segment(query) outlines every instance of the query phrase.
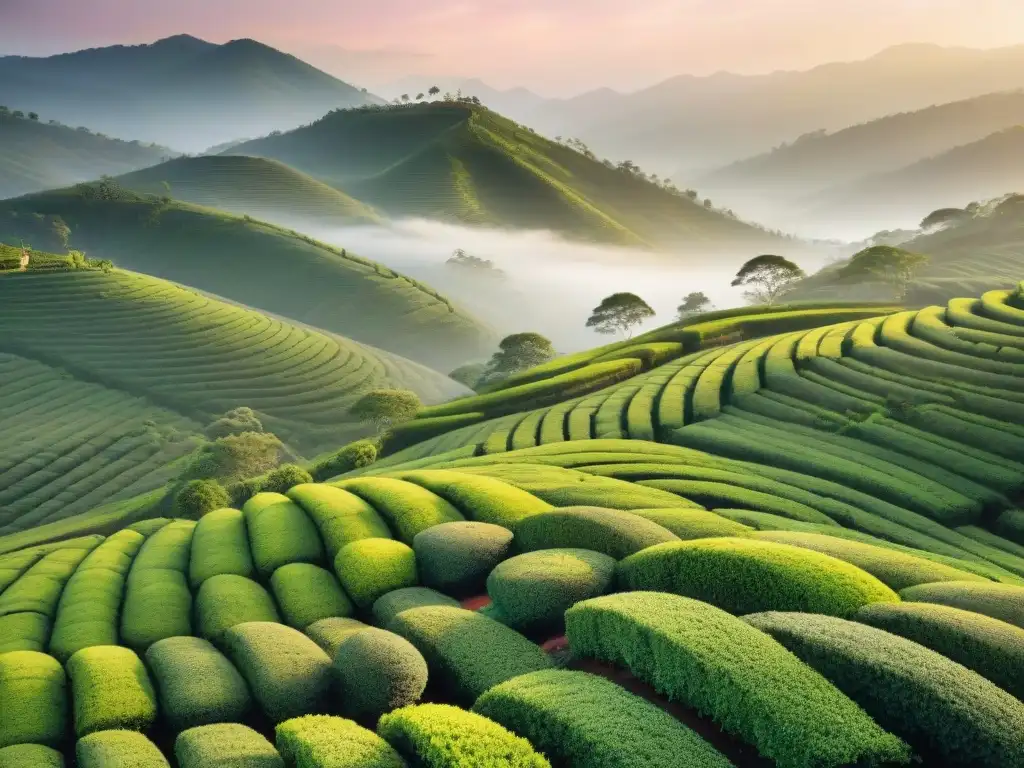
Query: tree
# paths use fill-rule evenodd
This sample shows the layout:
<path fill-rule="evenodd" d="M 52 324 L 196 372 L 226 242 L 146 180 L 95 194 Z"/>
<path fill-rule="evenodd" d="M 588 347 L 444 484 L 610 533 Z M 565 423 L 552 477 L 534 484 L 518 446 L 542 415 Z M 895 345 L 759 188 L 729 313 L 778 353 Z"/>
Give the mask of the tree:
<path fill-rule="evenodd" d="M 219 438 L 207 444 L 199 451 L 183 474 L 186 479 L 200 479 L 219 478 L 228 481 L 243 479 L 262 474 L 276 467 L 282 460 L 284 447 L 280 440 L 272 433 L 245 432 L 240 434 L 234 434 Z"/>
<path fill-rule="evenodd" d="M 476 389 L 480 382 L 488 367 L 486 363 L 477 362 L 466 364 L 450 372 L 448 377 L 472 389 Z"/>
<path fill-rule="evenodd" d="M 386 389 L 368 391 L 349 409 L 349 413 L 361 421 L 372 423 L 380 433 L 396 425 L 413 419 L 422 405 L 416 393 L 408 390 Z"/>
<path fill-rule="evenodd" d="M 633 328 L 645 320 L 655 316 L 655 311 L 642 299 L 633 293 L 624 292 L 613 294 L 605 298 L 592 312 L 591 316 L 586 323 L 586 327 L 593 328 L 599 334 L 613 334 L 620 331 L 627 339 L 631 337 Z"/>
<path fill-rule="evenodd" d="M 312 483 L 313 479 L 311 474 L 296 464 L 282 464 L 267 475 L 261 484 L 261 492 L 271 492 L 283 494 L 296 485 Z"/>
<path fill-rule="evenodd" d="M 29 112 L 28 115 L 28 119 L 32 121 L 38 121 L 39 117 L 38 113 L 33 112 Z"/>
<path fill-rule="evenodd" d="M 928 261 L 928 256 L 908 251 L 897 247 L 886 245 L 868 247 L 854 255 L 851 259 L 837 274 L 840 280 L 859 282 L 880 281 L 892 287 L 895 299 L 902 302 L 906 297 L 910 282 L 918 269 Z"/>
<path fill-rule="evenodd" d="M 405 93 L 401 95 L 401 98 L 402 102 L 407 103 L 411 100 L 409 94 Z"/>
<path fill-rule="evenodd" d="M 211 511 L 229 506 L 230 502 L 229 496 L 225 489 L 216 480 L 200 479 L 191 481 L 184 486 L 176 495 L 174 499 L 174 512 L 177 517 L 196 520 Z"/>
<path fill-rule="evenodd" d="M 746 262 L 739 271 L 730 285 L 735 286 L 745 286 L 748 290 L 743 293 L 750 303 L 771 305 L 783 294 L 792 287 L 793 283 L 804 276 L 803 269 L 782 256 L 769 254 L 758 256 Z"/>
<path fill-rule="evenodd" d="M 250 407 L 238 407 L 227 412 L 209 424 L 203 432 L 212 440 L 223 437 L 249 432 L 264 433 L 264 427 L 261 421 Z"/>
<path fill-rule="evenodd" d="M 439 87 L 435 85 L 428 90 L 428 94 L 431 96 L 435 96 L 439 94 L 441 92 Z"/>
<path fill-rule="evenodd" d="M 373 464 L 377 457 L 377 446 L 371 440 L 361 440 L 349 444 L 333 454 L 315 464 L 311 470 L 311 474 L 316 481 L 323 481 L 335 476 Z"/>
<path fill-rule="evenodd" d="M 691 292 L 686 296 L 681 304 L 676 308 L 680 319 L 685 319 L 685 318 L 708 310 L 712 307 L 710 299 L 702 292 Z"/>
<path fill-rule="evenodd" d="M 69 227 L 60 216 L 55 216 L 50 227 L 62 248 L 66 250 L 68 248 L 71 231 Z"/>
<path fill-rule="evenodd" d="M 15 110 L 12 114 L 13 117 L 18 118 L 24 118 L 24 112 L 20 110 Z"/>
<path fill-rule="evenodd" d="M 416 97 L 416 101 L 421 101 L 424 97 L 424 92 L 419 92 Z"/>
<path fill-rule="evenodd" d="M 550 340 L 536 332 L 525 332 L 506 336 L 499 344 L 499 351 L 493 355 L 485 371 L 478 381 L 479 384 L 501 379 L 544 363 L 554 358 L 556 353 Z"/>

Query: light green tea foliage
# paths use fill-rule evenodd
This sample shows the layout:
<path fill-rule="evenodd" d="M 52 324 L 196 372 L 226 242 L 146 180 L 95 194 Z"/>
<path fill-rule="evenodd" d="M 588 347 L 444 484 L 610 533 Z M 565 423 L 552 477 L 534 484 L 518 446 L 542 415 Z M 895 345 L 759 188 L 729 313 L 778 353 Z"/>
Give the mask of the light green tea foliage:
<path fill-rule="evenodd" d="M 360 726 L 351 720 L 323 715 L 310 715 L 285 721 L 276 726 L 276 742 L 277 748 L 288 764 L 300 768 L 406 768 L 406 762 L 389 744 L 373 732 Z"/>
<path fill-rule="evenodd" d="M 175 741 L 174 752 L 179 768 L 208 768 L 212 766 L 247 768 L 285 768 L 285 762 L 274 747 L 264 736 L 248 727 L 237 723 L 219 723 L 195 727 L 180 733 Z"/>
<path fill-rule="evenodd" d="M 65 768 L 63 755 L 52 748 L 37 744 L 19 744 L 0 748 L 0 768 Z"/>
<path fill-rule="evenodd" d="M 552 505 L 521 489 L 497 479 L 448 470 L 426 470 L 415 472 L 403 472 L 399 478 L 418 485 L 450 501 L 466 518 L 477 522 L 497 525 L 511 530 L 518 521 L 531 515 L 551 510 Z"/>
<path fill-rule="evenodd" d="M 180 636 L 167 638 L 151 645 L 144 656 L 158 691 L 161 716 L 175 732 L 211 723 L 242 721 L 250 711 L 252 703 L 246 682 L 228 659 L 209 642 L 200 638 Z"/>
<path fill-rule="evenodd" d="M 1024 704 L 983 677 L 921 645 L 873 627 L 833 617 L 791 613 L 771 612 L 745 617 L 745 621 L 774 637 L 806 664 L 818 671 L 866 710 L 876 722 L 920 750 L 949 765 L 1016 765 L 1024 754 Z"/>
<path fill-rule="evenodd" d="M 250 690 L 263 711 L 272 721 L 278 722 L 302 715 L 322 711 L 331 685 L 331 660 L 323 650 L 301 632 L 283 625 L 267 622 L 247 622 L 233 627 L 225 632 L 224 641 L 229 657 L 248 682 Z"/>
<path fill-rule="evenodd" d="M 189 582 L 195 590 L 207 579 L 218 574 L 233 574 L 245 577 L 252 577 L 254 570 L 243 514 L 240 510 L 225 508 L 206 513 L 198 522 L 192 540 L 189 570 Z"/>
<path fill-rule="evenodd" d="M 550 768 L 548 761 L 534 750 L 528 741 L 481 715 L 444 704 L 426 704 L 402 708 L 382 717 L 378 725 L 378 733 L 401 753 L 407 755 L 415 764 L 433 768 Z"/>
<path fill-rule="evenodd" d="M 514 530 L 516 546 L 524 551 L 558 548 L 579 548 L 600 552 L 619 560 L 654 545 L 678 540 L 677 536 L 658 524 L 624 511 L 592 507 L 567 507 L 530 516 L 517 523 Z"/>
<path fill-rule="evenodd" d="M 909 602 L 924 602 L 944 605 L 978 613 L 1024 628 L 1024 587 L 1003 584 L 968 582 L 946 582 L 933 584 L 924 584 L 902 590 L 900 594 L 903 599 Z"/>
<path fill-rule="evenodd" d="M 623 768 L 648 768 L 652 766 L 686 765 L 695 768 L 728 768 L 732 764 L 694 732 L 656 706 L 603 678 L 582 672 L 547 670 L 519 676 L 492 688 L 478 699 L 473 710 L 522 735 L 556 764 L 592 768 L 619 766 Z"/>
<path fill-rule="evenodd" d="M 441 497 L 415 484 L 388 477 L 362 477 L 340 482 L 337 486 L 358 495 L 372 505 L 386 521 L 397 538 L 410 545 L 417 533 L 439 524 L 463 520 L 462 514 L 451 504 Z"/>
<path fill-rule="evenodd" d="M 316 622 L 305 629 L 304 633 L 318 645 L 329 657 L 333 659 L 340 645 L 351 635 L 370 626 L 353 618 L 331 617 Z"/>
<path fill-rule="evenodd" d="M 784 768 L 805 768 L 907 761 L 909 752 L 903 743 L 877 726 L 861 709 L 820 675 L 802 663 L 771 638 L 718 608 L 684 597 L 656 592 L 632 592 L 587 600 L 566 611 L 566 630 L 572 652 L 624 667 L 668 697 L 692 707 L 757 748 L 758 752 Z"/>
<path fill-rule="evenodd" d="M 813 551 L 783 544 L 739 538 L 719 538 L 672 543 L 650 548 L 620 562 L 618 575 L 621 585 L 628 589 L 667 592 L 701 600 L 736 614 L 765 610 L 787 610 L 843 616 L 850 616 L 864 605 L 876 602 L 899 602 L 899 596 L 875 577 L 844 561 Z"/>
<path fill-rule="evenodd" d="M 80 738 L 76 745 L 75 752 L 79 768 L 170 768 L 170 765 L 158 748 L 146 736 L 134 731 L 113 729 L 95 732 Z"/>
<path fill-rule="evenodd" d="M 540 648 L 512 629 L 486 616 L 459 608 L 434 606 L 407 610 L 399 614 L 387 625 L 387 629 L 406 638 L 422 653 L 428 664 L 431 678 L 444 688 L 454 701 L 471 705 L 483 692 L 497 684 L 518 675 L 550 667 L 552 662 Z"/>
<path fill-rule="evenodd" d="M 426 662 L 418 650 L 405 639 L 393 633 L 375 628 L 369 628 L 352 635 L 339 646 L 333 665 L 336 679 L 340 688 L 342 714 L 360 722 L 375 723 L 380 716 L 394 709 L 416 703 L 420 698 L 427 684 L 428 670 Z"/>
<path fill-rule="evenodd" d="M 75 732 L 79 737 L 101 730 L 119 729 L 144 731 L 154 723 L 157 715 L 156 695 L 147 671 L 141 659 L 130 649 L 113 646 L 96 646 L 79 651 L 70 658 L 67 664 L 67 673 L 71 680 L 74 709 Z"/>
<path fill-rule="evenodd" d="M 54 658 L 35 651 L 15 651 L 0 654 L 0 748 L 27 742 L 59 747 L 66 734 L 68 700 L 64 670 Z"/>
<path fill-rule="evenodd" d="M 384 520 L 373 507 L 360 497 L 334 486 L 314 483 L 296 486 L 288 491 L 288 497 L 305 510 L 315 523 L 319 530 L 329 557 L 333 560 L 345 545 L 357 540 L 369 538 L 392 538 L 391 532 Z"/>
<path fill-rule="evenodd" d="M 368 466 L 377 459 L 377 446 L 371 440 L 361 440 L 349 444 L 336 452 L 318 461 L 311 470 L 311 474 L 314 480 L 321 482 L 333 477 L 350 471 Z"/>
<path fill-rule="evenodd" d="M 318 563 L 324 561 L 324 550 L 318 531 L 312 521 L 301 508 L 284 495 L 275 493 L 260 493 L 250 499 L 243 507 L 253 559 L 259 573 L 268 578 L 278 567 L 294 562 Z"/>
<path fill-rule="evenodd" d="M 387 593 L 375 601 L 372 608 L 374 623 L 380 626 L 384 626 L 400 612 L 413 608 L 434 605 L 460 606 L 458 601 L 440 592 L 424 587 L 407 587 Z"/>
<path fill-rule="evenodd" d="M 0 653 L 15 651 L 31 651 L 42 652 L 46 650 L 47 639 L 50 635 L 50 620 L 44 615 L 34 612 L 19 612 L 0 617 Z"/>
<path fill-rule="evenodd" d="M 418 580 L 415 553 L 410 547 L 401 542 L 389 539 L 363 539 L 346 545 L 339 553 L 334 563 L 334 568 L 343 588 L 356 605 L 362 608 L 368 608 L 381 596 L 396 589 L 418 585 Z"/>
<path fill-rule="evenodd" d="M 509 529 L 488 523 L 466 521 L 442 524 L 417 534 L 413 542 L 421 579 L 427 586 L 449 593 L 460 595 L 471 595 L 482 591 L 488 574 L 496 565 L 509 556 L 512 548 L 513 534 Z"/>
<path fill-rule="evenodd" d="M 318 566 L 306 563 L 291 563 L 275 570 L 270 580 L 274 596 L 286 621 L 289 625 L 301 630 L 321 619 L 331 617 L 347 617 L 353 613 L 353 606 L 332 573 Z"/>
<path fill-rule="evenodd" d="M 237 624 L 256 621 L 277 622 L 280 618 L 272 597 L 261 585 L 250 579 L 238 575 L 222 574 L 211 577 L 203 582 L 196 597 L 197 630 L 201 636 L 219 645 L 222 643 L 224 633 Z"/>
<path fill-rule="evenodd" d="M 616 561 L 610 556 L 584 549 L 551 549 L 522 554 L 500 563 L 491 573 L 487 580 L 487 590 L 495 606 L 513 627 L 524 629 L 541 626 L 556 627 L 562 623 L 565 610 L 582 600 L 602 595 L 610 589 L 614 581 Z"/>

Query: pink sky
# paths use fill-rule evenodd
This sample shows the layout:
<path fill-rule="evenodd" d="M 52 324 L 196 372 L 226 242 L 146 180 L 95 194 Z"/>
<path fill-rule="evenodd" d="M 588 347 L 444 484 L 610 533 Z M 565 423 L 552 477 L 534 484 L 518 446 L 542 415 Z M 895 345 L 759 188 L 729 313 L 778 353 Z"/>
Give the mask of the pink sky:
<path fill-rule="evenodd" d="M 805 68 L 821 62 L 862 58 L 890 45 L 912 41 L 987 48 L 1024 42 L 1024 0 L 631 0 L 228 0 L 0 0 L 0 52 L 38 55 L 101 45 L 147 42 L 182 31 L 215 42 L 249 36 L 300 54 L 333 47 L 357 54 L 335 52 L 335 67 L 351 67 L 350 81 L 371 86 L 408 74 L 479 77 L 497 86 L 525 85 L 547 95 L 566 94 L 604 85 L 630 90 L 682 73 L 704 74 L 724 69 L 740 72 L 760 72 L 783 68 Z"/>

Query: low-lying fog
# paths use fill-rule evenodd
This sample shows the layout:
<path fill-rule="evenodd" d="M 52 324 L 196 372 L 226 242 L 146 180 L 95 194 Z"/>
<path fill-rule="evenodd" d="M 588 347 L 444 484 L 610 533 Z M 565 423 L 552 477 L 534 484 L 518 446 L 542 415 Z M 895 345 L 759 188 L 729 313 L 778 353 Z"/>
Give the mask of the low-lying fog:
<path fill-rule="evenodd" d="M 676 309 L 686 294 L 702 290 L 719 309 L 744 304 L 741 290 L 729 286 L 741 263 L 758 254 L 751 252 L 705 257 L 693 254 L 654 253 L 641 250 L 569 242 L 546 232 L 513 232 L 464 227 L 411 219 L 384 226 L 315 230 L 306 225 L 298 227 L 317 238 L 383 264 L 433 286 L 503 334 L 534 330 L 550 338 L 560 352 L 573 352 L 618 338 L 599 335 L 584 326 L 592 310 L 608 294 L 629 291 L 642 297 L 658 314 L 640 330 L 666 325 L 676 317 Z M 477 270 L 447 266 L 445 261 L 459 248 L 474 256 L 491 261 L 506 274 L 503 280 L 476 274 Z M 823 266 L 823 260 L 813 263 L 800 259 L 801 266 L 809 273 Z"/>

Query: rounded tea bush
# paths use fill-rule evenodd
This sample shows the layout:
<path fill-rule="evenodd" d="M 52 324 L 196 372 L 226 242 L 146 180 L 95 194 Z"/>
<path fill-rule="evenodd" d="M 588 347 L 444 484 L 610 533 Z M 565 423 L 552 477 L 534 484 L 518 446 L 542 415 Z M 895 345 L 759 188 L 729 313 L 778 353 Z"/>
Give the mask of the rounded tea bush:
<path fill-rule="evenodd" d="M 458 601 L 444 594 L 425 587 L 406 587 L 388 593 L 377 599 L 373 604 L 372 611 L 374 622 L 380 626 L 384 626 L 401 612 L 412 608 L 435 605 L 460 606 Z"/>
<path fill-rule="evenodd" d="M 19 744 L 0 748 L 0 768 L 65 768 L 63 755 L 54 749 L 38 744 Z"/>
<path fill-rule="evenodd" d="M 428 671 L 426 662 L 418 650 L 405 639 L 393 633 L 375 628 L 369 628 L 348 637 L 339 647 L 333 663 L 335 675 L 341 689 L 341 714 L 362 722 L 375 723 L 380 716 L 396 708 L 416 703 L 420 698 L 427 684 Z"/>
<path fill-rule="evenodd" d="M 329 657 L 333 659 L 342 642 L 352 635 L 369 627 L 370 626 L 356 619 L 339 617 L 332 617 L 318 621 L 305 628 L 304 633 L 320 647 Z"/>
<path fill-rule="evenodd" d="M 146 736 L 134 731 L 113 729 L 95 732 L 81 738 L 76 745 L 76 756 L 78 768 L 146 768 L 170 768 L 170 765 L 158 748 Z"/>
<path fill-rule="evenodd" d="M 247 768 L 285 768 L 285 762 L 274 747 L 265 737 L 247 726 L 236 723 L 219 723 L 191 728 L 180 733 L 175 741 L 174 752 L 179 768 L 209 768 L 213 766 L 235 766 Z"/>
<path fill-rule="evenodd" d="M 334 562 L 335 571 L 345 591 L 360 608 L 369 608 L 380 596 L 397 589 L 418 585 L 416 560 L 414 550 L 401 542 L 390 539 L 364 539 L 350 543 L 342 548 Z"/>
<path fill-rule="evenodd" d="M 494 604 L 511 626 L 521 629 L 540 627 L 556 627 L 562 624 L 564 611 L 579 601 L 604 594 L 611 588 L 615 574 L 616 561 L 610 556 L 584 549 L 551 549 L 522 554 L 500 563 L 487 578 L 487 590 Z"/>
<path fill-rule="evenodd" d="M 276 727 L 276 747 L 288 764 L 304 768 L 406 768 L 406 763 L 389 744 L 372 731 L 344 718 L 321 715 L 310 715 L 285 721 Z"/>
<path fill-rule="evenodd" d="M 369 440 L 360 440 L 347 445 L 335 453 L 317 462 L 312 469 L 311 474 L 315 481 L 323 481 L 350 471 L 368 466 L 377 460 L 377 445 Z"/>
<path fill-rule="evenodd" d="M 656 523 L 624 511 L 592 507 L 566 507 L 528 516 L 517 523 L 514 530 L 516 547 L 522 551 L 564 548 L 579 548 L 600 552 L 618 560 L 655 545 L 680 540 L 677 536 Z"/>
<path fill-rule="evenodd" d="M 201 636 L 220 645 L 227 630 L 238 624 L 257 621 L 278 622 L 280 617 L 273 600 L 268 592 L 257 582 L 239 575 L 221 574 L 206 579 L 200 588 L 195 600 L 198 632 Z"/>
<path fill-rule="evenodd" d="M 49 655 L 33 651 L 14 651 L 0 655 L 0 748 L 25 743 L 59 746 L 66 736 L 68 700 L 65 673 L 59 662 Z"/>
<path fill-rule="evenodd" d="M 261 485 L 260 492 L 272 492 L 284 494 L 294 486 L 313 482 L 313 478 L 309 472 L 294 464 L 283 464 L 266 475 Z"/>
<path fill-rule="evenodd" d="M 71 682 L 76 734 L 81 737 L 96 731 L 118 729 L 144 731 L 153 724 L 157 715 L 156 695 L 147 671 L 140 658 L 131 649 L 115 646 L 95 646 L 77 651 L 67 662 L 67 672 Z"/>
<path fill-rule="evenodd" d="M 428 586 L 449 594 L 467 596 L 482 593 L 488 575 L 495 566 L 507 558 L 512 551 L 513 533 L 506 528 L 488 523 L 468 522 L 443 523 L 423 531 L 414 537 L 413 543 L 422 582 Z"/>
<path fill-rule="evenodd" d="M 273 592 L 284 618 L 289 625 L 301 630 L 321 619 L 331 617 L 347 617 L 353 613 L 353 607 L 334 575 L 330 571 L 308 563 L 292 563 L 276 569 L 270 579 Z"/>
<path fill-rule="evenodd" d="M 1024 628 L 1024 587 L 1006 584 L 969 582 L 964 581 L 924 584 L 904 589 L 900 594 L 903 599 L 909 602 L 925 602 L 945 605 L 981 614 Z"/>

